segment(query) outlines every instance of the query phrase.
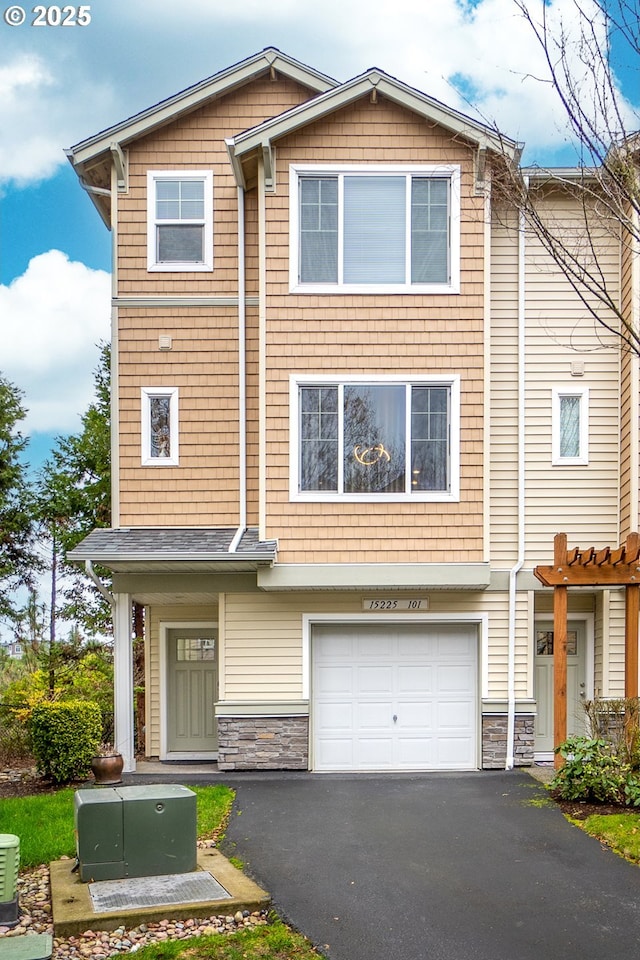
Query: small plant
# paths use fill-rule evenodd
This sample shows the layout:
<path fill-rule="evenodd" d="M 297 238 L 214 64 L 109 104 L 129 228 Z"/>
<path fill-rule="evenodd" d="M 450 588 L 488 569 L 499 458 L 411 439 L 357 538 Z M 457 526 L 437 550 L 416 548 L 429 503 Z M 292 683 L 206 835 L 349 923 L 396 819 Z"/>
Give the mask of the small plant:
<path fill-rule="evenodd" d="M 94 751 L 93 756 L 96 757 L 105 757 L 103 758 L 118 756 L 120 755 L 120 750 L 119 752 L 111 742 L 103 742 L 98 745 Z"/>
<path fill-rule="evenodd" d="M 91 762 L 101 738 L 102 720 L 99 706 L 89 701 L 77 701 L 57 702 L 45 701 L 33 707 L 29 720 L 29 729 L 34 754 L 40 773 L 58 784 L 85 777 L 91 769 Z"/>
<path fill-rule="evenodd" d="M 597 698 L 585 701 L 584 705 L 589 733 L 592 738 L 601 738 L 607 740 L 612 746 L 613 752 L 619 756 L 635 770 L 640 769 L 640 699 L 636 697 L 612 699 Z"/>

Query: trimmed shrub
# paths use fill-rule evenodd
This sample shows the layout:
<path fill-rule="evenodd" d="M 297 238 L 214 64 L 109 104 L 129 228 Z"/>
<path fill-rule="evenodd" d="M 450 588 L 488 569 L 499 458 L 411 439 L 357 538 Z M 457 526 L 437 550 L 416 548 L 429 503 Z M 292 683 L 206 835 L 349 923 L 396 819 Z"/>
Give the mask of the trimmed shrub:
<path fill-rule="evenodd" d="M 34 706 L 29 717 L 29 730 L 34 754 L 39 772 L 56 783 L 64 783 L 85 777 L 90 771 L 91 761 L 101 740 L 102 728 L 101 712 L 98 704 L 90 701 L 63 701 L 59 702 L 43 702 Z"/>

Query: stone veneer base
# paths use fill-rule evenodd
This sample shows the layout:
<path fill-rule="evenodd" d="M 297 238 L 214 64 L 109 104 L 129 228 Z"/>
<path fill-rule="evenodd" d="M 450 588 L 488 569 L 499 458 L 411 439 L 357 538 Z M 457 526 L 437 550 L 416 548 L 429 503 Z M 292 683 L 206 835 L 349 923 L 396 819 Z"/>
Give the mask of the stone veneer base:
<path fill-rule="evenodd" d="M 308 748 L 309 724 L 307 716 L 281 717 L 265 717 L 248 716 L 244 717 L 218 717 L 218 769 L 223 771 L 272 769 L 308 770 Z"/>
<path fill-rule="evenodd" d="M 245 770 L 308 770 L 308 753 L 309 721 L 307 716 L 289 717 L 266 717 L 247 716 L 243 717 L 218 717 L 218 768 L 222 771 Z M 482 769 L 503 769 L 506 761 L 507 715 L 484 715 L 482 719 Z M 517 715 L 515 719 L 515 740 L 514 761 L 516 766 L 531 766 L 534 761 L 534 715 Z"/>

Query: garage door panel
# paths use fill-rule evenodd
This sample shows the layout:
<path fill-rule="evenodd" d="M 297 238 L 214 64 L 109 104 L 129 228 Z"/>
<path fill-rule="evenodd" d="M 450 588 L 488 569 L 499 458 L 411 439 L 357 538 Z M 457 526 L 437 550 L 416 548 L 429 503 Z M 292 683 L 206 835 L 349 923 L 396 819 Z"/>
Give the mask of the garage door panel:
<path fill-rule="evenodd" d="M 339 731 L 347 731 L 351 734 L 354 724 L 354 719 L 355 705 L 352 700 L 342 701 L 333 700 L 329 702 L 320 703 L 317 708 L 315 718 L 316 725 L 319 732 L 328 733 Z"/>
<path fill-rule="evenodd" d="M 320 688 L 327 695 L 342 695 L 347 694 L 351 695 L 353 688 L 353 668 L 351 665 L 339 666 L 334 666 L 318 665 L 318 679 Z"/>
<path fill-rule="evenodd" d="M 469 700 L 458 700 L 454 701 L 438 702 L 437 708 L 436 727 L 447 730 L 458 729 L 468 730 L 472 724 L 475 712 L 475 704 Z"/>
<path fill-rule="evenodd" d="M 378 730 L 386 730 L 390 728 L 392 723 L 393 709 L 393 704 L 390 700 L 386 702 L 359 702 L 356 707 L 356 725 L 365 730 L 374 728 Z"/>
<path fill-rule="evenodd" d="M 468 737 L 453 738 L 439 737 L 437 743 L 437 760 L 438 768 L 445 769 L 461 769 L 466 762 L 470 750 L 473 746 Z"/>
<path fill-rule="evenodd" d="M 314 630 L 312 640 L 312 725 L 314 769 L 320 770 L 384 770 L 475 769 L 477 765 L 477 628 L 467 624 L 388 623 L 368 624 L 326 624 Z"/>
<path fill-rule="evenodd" d="M 355 769 L 354 764 L 354 760 L 353 741 L 351 737 L 347 738 L 339 738 L 325 738 L 320 741 L 318 747 L 318 757 L 317 761 L 318 769 L 349 770 Z"/>
<path fill-rule="evenodd" d="M 392 738 L 388 737 L 371 737 L 365 736 L 360 739 L 357 746 L 358 761 L 357 768 L 361 770 L 380 769 L 392 769 L 394 762 L 394 744 Z"/>
<path fill-rule="evenodd" d="M 410 729 L 419 729 L 432 728 L 434 715 L 433 704 L 429 702 L 404 700 L 397 704 L 397 726 L 400 731 L 404 731 Z"/>
<path fill-rule="evenodd" d="M 381 695 L 390 695 L 393 690 L 393 673 L 389 666 L 378 666 L 366 665 L 358 668 L 356 677 L 357 685 L 357 690 L 361 695 L 366 696 L 370 694 Z"/>
<path fill-rule="evenodd" d="M 438 671 L 437 686 L 440 693 L 453 695 L 469 691 L 473 679 L 474 673 L 470 666 L 464 665 L 458 665 L 446 664 L 438 666 Z"/>
<path fill-rule="evenodd" d="M 399 665 L 397 669 L 398 690 L 400 696 L 407 695 L 412 695 L 418 693 L 429 695 L 433 693 L 434 685 L 434 670 L 432 666 L 425 664 L 412 663 L 407 665 Z"/>
<path fill-rule="evenodd" d="M 420 768 L 427 769 L 436 765 L 435 762 L 434 742 L 433 738 L 424 737 L 408 738 L 402 737 L 399 742 L 399 747 L 398 756 L 400 768 L 406 768 L 413 769 Z"/>

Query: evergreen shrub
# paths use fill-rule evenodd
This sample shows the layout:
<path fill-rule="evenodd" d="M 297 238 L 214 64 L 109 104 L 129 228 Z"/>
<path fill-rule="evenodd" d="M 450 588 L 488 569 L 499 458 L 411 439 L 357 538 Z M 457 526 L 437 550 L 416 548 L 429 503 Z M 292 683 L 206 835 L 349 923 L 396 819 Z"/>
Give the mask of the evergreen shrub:
<path fill-rule="evenodd" d="M 97 703 L 89 701 L 49 701 L 36 704 L 31 711 L 29 722 L 29 730 L 35 759 L 40 773 L 55 783 L 65 783 L 88 776 L 91 766 L 91 761 L 101 740 L 102 730 L 102 720 L 100 708 Z"/>

